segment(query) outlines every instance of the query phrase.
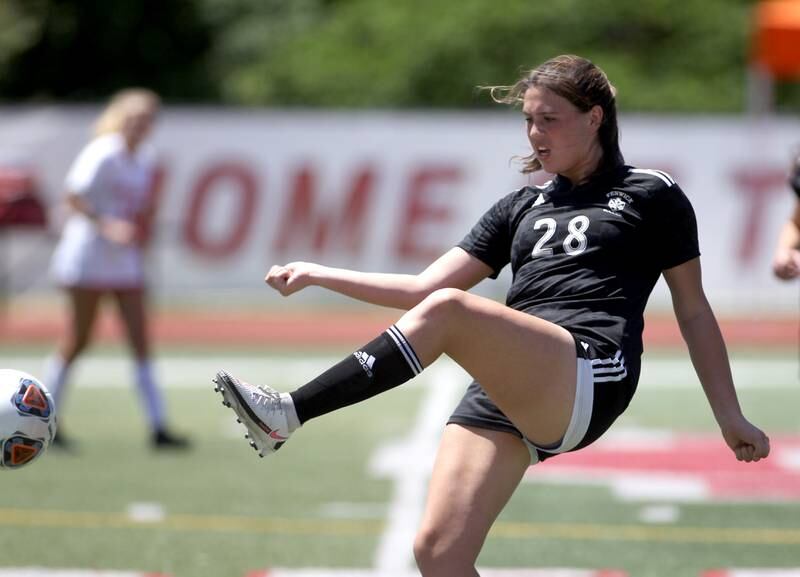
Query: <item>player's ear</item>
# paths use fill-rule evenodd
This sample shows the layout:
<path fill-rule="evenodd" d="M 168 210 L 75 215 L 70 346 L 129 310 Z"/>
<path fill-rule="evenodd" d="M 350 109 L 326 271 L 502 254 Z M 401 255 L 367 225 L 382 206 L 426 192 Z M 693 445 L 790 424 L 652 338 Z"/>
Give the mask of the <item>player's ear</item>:
<path fill-rule="evenodd" d="M 600 105 L 594 105 L 589 112 L 589 118 L 590 126 L 595 129 L 598 130 L 602 124 L 604 116 L 604 111 Z"/>

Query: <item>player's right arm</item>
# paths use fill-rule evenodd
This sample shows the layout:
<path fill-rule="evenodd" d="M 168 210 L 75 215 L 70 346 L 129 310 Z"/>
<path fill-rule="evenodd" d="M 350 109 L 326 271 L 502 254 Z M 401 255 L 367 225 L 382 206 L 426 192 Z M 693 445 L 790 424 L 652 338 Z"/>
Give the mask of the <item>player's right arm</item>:
<path fill-rule="evenodd" d="M 137 240 L 137 228 L 134 222 L 125 220 L 101 215 L 97 214 L 84 195 L 72 192 L 68 192 L 66 196 L 66 202 L 70 209 L 83 215 L 94 224 L 100 235 L 112 242 L 122 245 L 129 245 L 134 244 Z"/>
<path fill-rule="evenodd" d="M 442 288 L 456 288 L 467 290 L 494 272 L 489 266 L 460 248 L 453 248 L 435 261 L 419 274 L 403 274 L 362 272 L 345 269 L 328 267 L 314 263 L 298 262 L 273 266 L 265 277 L 265 282 L 284 296 L 288 296 L 308 286 L 318 286 L 368 303 L 405 310 L 412 308 L 435 290 Z"/>
<path fill-rule="evenodd" d="M 98 187 L 102 188 L 103 173 L 108 169 L 110 160 L 115 150 L 120 144 L 109 137 L 101 137 L 93 140 L 83 148 L 71 166 L 65 179 L 66 197 L 66 204 L 71 210 L 84 216 L 95 226 L 101 236 L 114 243 L 125 245 L 134 244 L 137 240 L 137 230 L 134 223 L 98 212 L 92 201 L 93 195 L 92 191 Z"/>

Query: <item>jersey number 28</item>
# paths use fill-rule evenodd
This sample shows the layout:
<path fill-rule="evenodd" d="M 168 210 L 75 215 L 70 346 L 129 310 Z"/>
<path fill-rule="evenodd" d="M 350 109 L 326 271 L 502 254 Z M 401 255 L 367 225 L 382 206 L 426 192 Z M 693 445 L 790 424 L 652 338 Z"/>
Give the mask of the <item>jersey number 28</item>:
<path fill-rule="evenodd" d="M 569 233 L 563 240 L 562 245 L 565 253 L 569 255 L 576 255 L 581 253 L 586 249 L 587 241 L 585 234 L 590 224 L 589 218 L 583 215 L 579 215 L 572 218 L 568 223 L 567 228 Z M 537 220 L 533 225 L 534 230 L 546 228 L 544 233 L 535 245 L 532 251 L 532 257 L 548 256 L 553 254 L 553 249 L 545 246 L 548 242 L 557 232 L 557 220 L 548 217 Z"/>

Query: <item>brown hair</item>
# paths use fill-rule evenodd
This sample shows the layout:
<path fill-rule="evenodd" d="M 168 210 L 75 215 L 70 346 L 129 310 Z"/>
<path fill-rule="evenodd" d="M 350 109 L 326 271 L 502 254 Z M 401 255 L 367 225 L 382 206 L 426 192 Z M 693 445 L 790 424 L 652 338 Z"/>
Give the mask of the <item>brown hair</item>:
<path fill-rule="evenodd" d="M 603 158 L 599 169 L 624 163 L 619 144 L 619 133 L 616 108 L 616 91 L 603 71 L 589 60 L 575 55 L 561 55 L 547 61 L 536 68 L 527 72 L 512 86 L 490 86 L 490 95 L 495 102 L 512 105 L 519 105 L 523 101 L 525 93 L 531 86 L 545 88 L 567 100 L 583 112 L 588 112 L 593 106 L 598 105 L 603 109 L 603 120 L 597 135 L 603 151 Z M 523 158 L 523 173 L 531 173 L 542 169 L 541 164 L 533 153 Z"/>

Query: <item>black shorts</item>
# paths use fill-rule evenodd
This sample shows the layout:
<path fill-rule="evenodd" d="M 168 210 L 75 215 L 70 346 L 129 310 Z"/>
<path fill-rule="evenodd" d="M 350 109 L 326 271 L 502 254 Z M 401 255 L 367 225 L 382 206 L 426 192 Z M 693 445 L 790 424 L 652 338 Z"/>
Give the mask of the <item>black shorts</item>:
<path fill-rule="evenodd" d="M 492 401 L 478 382 L 474 381 L 470 384 L 464 396 L 448 420 L 449 423 L 512 433 L 523 440 L 531 452 L 532 463 L 542 461 L 557 454 L 577 450 L 590 444 L 599 438 L 628 406 L 636 386 L 635 378 L 628 373 L 623 355 L 619 351 L 613 356 L 604 353 L 573 335 L 575 339 L 578 368 L 578 375 L 575 404 L 570 424 L 562 441 L 551 447 L 538 446 L 526 438 L 521 432 Z"/>

